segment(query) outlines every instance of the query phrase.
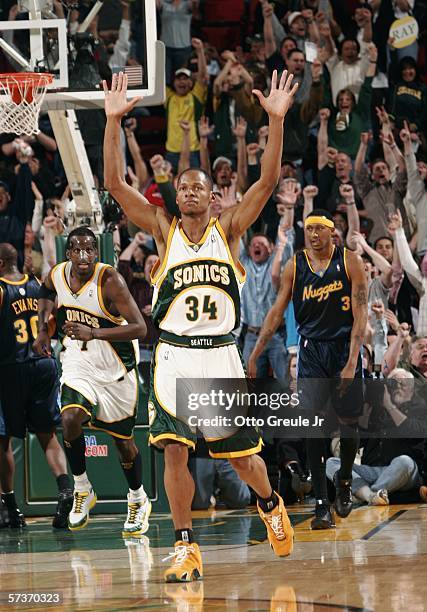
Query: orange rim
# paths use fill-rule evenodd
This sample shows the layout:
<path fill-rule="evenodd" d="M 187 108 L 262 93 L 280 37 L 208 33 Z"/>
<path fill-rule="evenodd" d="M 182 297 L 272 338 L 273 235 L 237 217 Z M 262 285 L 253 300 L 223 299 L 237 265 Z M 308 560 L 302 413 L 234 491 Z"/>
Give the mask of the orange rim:
<path fill-rule="evenodd" d="M 19 73 L 6 73 L 0 74 L 0 83 L 3 83 L 9 87 L 17 87 L 18 85 L 27 81 L 32 84 L 33 88 L 49 85 L 53 80 L 53 75 L 49 73 L 21 72 Z"/>
<path fill-rule="evenodd" d="M 0 83 L 4 85 L 4 87 L 8 89 L 12 99 L 15 104 L 20 104 L 24 98 L 26 102 L 31 103 L 33 100 L 33 91 L 42 88 L 46 88 L 53 80 L 53 75 L 49 73 L 22 72 L 18 73 L 6 73 L 0 74 Z M 22 90 L 22 87 L 26 87 L 25 91 Z"/>

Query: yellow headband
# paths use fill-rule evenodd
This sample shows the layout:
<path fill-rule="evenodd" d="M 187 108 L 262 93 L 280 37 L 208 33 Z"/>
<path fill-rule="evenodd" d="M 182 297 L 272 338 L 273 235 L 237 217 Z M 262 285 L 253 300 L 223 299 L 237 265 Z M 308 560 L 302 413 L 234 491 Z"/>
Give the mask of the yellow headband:
<path fill-rule="evenodd" d="M 331 229 L 335 228 L 334 222 L 324 216 L 310 216 L 305 219 L 304 227 L 306 228 L 309 225 L 313 225 L 318 224 L 323 225 Z"/>

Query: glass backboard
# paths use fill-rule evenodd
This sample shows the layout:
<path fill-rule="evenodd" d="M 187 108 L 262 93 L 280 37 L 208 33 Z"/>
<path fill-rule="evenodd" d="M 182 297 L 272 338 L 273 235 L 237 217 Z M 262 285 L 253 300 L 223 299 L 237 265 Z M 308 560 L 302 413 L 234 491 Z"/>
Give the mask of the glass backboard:
<path fill-rule="evenodd" d="M 123 4 L 118 0 L 65 0 L 61 3 L 53 3 L 49 0 L 21 0 L 19 8 L 12 7 L 9 11 L 7 21 L 0 21 L 0 73 L 44 70 L 54 74 L 54 80 L 47 92 L 43 106 L 46 111 L 67 108 L 88 108 L 101 107 L 105 104 L 101 80 L 111 81 L 112 72 L 124 71 L 128 74 L 129 86 L 129 97 L 144 97 L 143 104 L 161 104 L 164 98 L 164 47 L 157 40 L 156 11 L 155 0 L 137 0 Z M 33 8 L 41 8 L 39 12 L 29 9 L 29 4 Z"/>

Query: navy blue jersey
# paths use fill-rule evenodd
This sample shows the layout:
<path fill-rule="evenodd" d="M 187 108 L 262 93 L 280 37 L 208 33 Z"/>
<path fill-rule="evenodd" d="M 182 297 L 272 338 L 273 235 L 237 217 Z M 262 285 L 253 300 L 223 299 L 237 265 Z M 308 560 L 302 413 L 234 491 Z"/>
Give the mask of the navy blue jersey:
<path fill-rule="evenodd" d="M 327 268 L 321 273 L 314 272 L 310 264 L 306 250 L 298 252 L 294 257 L 294 280 L 292 297 L 297 325 L 298 332 L 302 337 L 317 340 L 331 340 L 348 338 L 351 334 L 353 323 L 353 317 L 351 305 L 351 282 L 347 274 L 345 261 L 346 255 L 346 250 L 335 246 Z"/>
<path fill-rule="evenodd" d="M 40 283 L 36 277 L 25 275 L 21 281 L 11 281 L 2 277 L 0 279 L 0 334 L 2 338 L 0 349 L 0 365 L 8 364 L 21 363 L 41 357 L 32 351 L 32 346 L 37 334 L 38 310 L 38 298 L 40 287 Z"/>

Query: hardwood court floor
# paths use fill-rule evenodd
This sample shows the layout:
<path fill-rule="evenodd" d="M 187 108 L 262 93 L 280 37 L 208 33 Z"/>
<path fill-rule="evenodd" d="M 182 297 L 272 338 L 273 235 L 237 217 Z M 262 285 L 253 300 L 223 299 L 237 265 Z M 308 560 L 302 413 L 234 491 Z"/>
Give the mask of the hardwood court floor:
<path fill-rule="evenodd" d="M 310 532 L 310 508 L 292 507 L 290 513 L 297 531 L 293 557 L 281 559 L 274 556 L 265 540 L 265 529 L 254 510 L 195 513 L 194 530 L 204 552 L 204 581 L 185 585 L 165 585 L 161 579 L 165 565 L 161 560 L 170 552 L 173 533 L 168 515 L 152 515 L 148 537 L 125 543 L 121 536 L 122 522 L 115 517 L 93 518 L 85 530 L 77 532 L 54 532 L 46 519 L 30 520 L 26 531 L 0 530 L 0 610 L 20 609 L 25 610 L 173 610 L 178 612 L 225 611 L 315 612 L 340 611 L 422 612 L 427 609 L 427 505 L 414 505 L 379 508 L 358 507 L 346 521 L 338 520 L 336 529 L 320 532 Z M 63 604 L 51 607 L 45 604 L 20 606 L 6 605 L 7 595 L 24 591 L 48 591 L 61 593 Z"/>

